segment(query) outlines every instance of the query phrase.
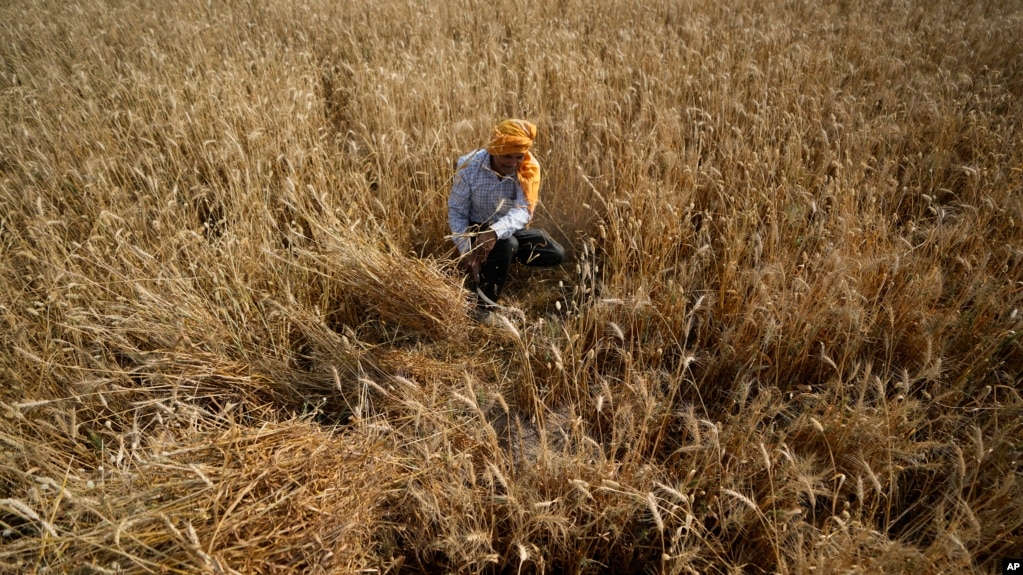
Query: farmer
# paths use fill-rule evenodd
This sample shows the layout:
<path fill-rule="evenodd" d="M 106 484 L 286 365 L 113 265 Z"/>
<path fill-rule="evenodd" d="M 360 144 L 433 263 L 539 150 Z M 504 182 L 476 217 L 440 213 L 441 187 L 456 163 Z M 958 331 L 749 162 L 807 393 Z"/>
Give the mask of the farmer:
<path fill-rule="evenodd" d="M 565 249 L 542 230 L 528 227 L 537 203 L 541 177 L 539 164 L 529 151 L 537 132 L 535 125 L 525 120 L 508 119 L 494 127 L 489 145 L 459 158 L 449 199 L 448 219 L 454 242 L 461 256 L 459 265 L 467 273 L 467 283 L 476 294 L 475 318 L 486 323 L 489 318 L 488 308 L 496 305 L 513 261 L 532 266 L 554 266 L 563 262 Z"/>

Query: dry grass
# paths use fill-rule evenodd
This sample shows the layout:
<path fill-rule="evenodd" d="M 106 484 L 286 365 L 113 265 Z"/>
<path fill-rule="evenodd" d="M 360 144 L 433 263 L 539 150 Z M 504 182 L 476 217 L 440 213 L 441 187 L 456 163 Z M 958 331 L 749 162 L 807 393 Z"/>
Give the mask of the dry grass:
<path fill-rule="evenodd" d="M 101 573 L 640 572 L 677 573 L 990 573 L 1002 557 L 1023 553 L 1023 397 L 1023 146 L 1023 10 L 1014 2 L 617 2 L 528 2 L 509 11 L 473 2 L 423 2 L 65 3 L 13 0 L 0 9 L 0 571 Z M 573 260 L 558 270 L 516 271 L 509 298 L 528 318 L 498 329 L 471 325 L 450 258 L 445 209 L 453 158 L 480 144 L 496 119 L 526 116 L 541 126 L 537 152 L 548 173 L 538 223 L 571 246 Z"/>

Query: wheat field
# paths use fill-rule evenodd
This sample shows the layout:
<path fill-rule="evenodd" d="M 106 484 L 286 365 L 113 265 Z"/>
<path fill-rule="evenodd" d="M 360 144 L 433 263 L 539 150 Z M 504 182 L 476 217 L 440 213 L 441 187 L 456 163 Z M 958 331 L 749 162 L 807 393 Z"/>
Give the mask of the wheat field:
<path fill-rule="evenodd" d="M 0 10 L 0 573 L 668 573 L 993 573 L 1003 558 L 1023 556 L 1023 311 L 1023 5 L 1013 0 L 767 0 L 555 0 L 512 3 L 336 0 L 99 1 L 7 0 Z M 485 143 L 494 124 L 507 117 L 528 118 L 540 127 L 534 150 L 546 172 L 535 222 L 569 247 L 570 260 L 558 269 L 514 269 L 505 301 L 525 313 L 493 328 L 471 322 L 446 227 L 446 202 L 455 158 Z"/>

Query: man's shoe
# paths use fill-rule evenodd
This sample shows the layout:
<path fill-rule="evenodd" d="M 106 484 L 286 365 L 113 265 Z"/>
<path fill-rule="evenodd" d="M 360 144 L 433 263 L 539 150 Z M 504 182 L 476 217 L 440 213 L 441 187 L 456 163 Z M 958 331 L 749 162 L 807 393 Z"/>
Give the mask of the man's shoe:
<path fill-rule="evenodd" d="M 478 323 L 490 327 L 494 327 L 502 325 L 503 322 L 498 314 L 482 308 L 476 308 L 471 314 L 472 319 Z"/>
<path fill-rule="evenodd" d="M 495 327 L 503 325 L 502 318 L 495 312 L 488 312 L 485 317 L 481 321 L 481 323 L 489 327 Z"/>

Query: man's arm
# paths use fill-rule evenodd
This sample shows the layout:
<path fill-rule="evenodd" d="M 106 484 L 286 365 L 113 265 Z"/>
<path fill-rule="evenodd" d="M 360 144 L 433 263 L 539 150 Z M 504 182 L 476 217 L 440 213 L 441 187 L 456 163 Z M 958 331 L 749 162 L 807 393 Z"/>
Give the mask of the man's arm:
<path fill-rule="evenodd" d="M 453 240 L 460 254 L 464 254 L 469 251 L 471 244 L 468 238 L 464 235 L 469 226 L 469 213 L 471 205 L 471 189 L 462 171 L 464 166 L 459 166 L 456 171 L 448 202 L 448 214 L 449 226 L 453 236 Z"/>
<path fill-rule="evenodd" d="M 530 222 L 532 215 L 529 210 L 527 201 L 520 185 L 516 185 L 516 193 L 514 207 L 508 211 L 505 215 L 491 225 L 490 227 L 496 234 L 498 239 L 506 239 L 511 236 L 517 231 L 523 229 Z"/>

